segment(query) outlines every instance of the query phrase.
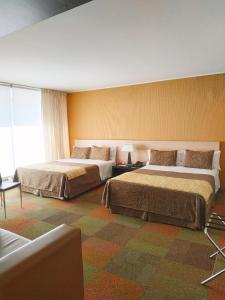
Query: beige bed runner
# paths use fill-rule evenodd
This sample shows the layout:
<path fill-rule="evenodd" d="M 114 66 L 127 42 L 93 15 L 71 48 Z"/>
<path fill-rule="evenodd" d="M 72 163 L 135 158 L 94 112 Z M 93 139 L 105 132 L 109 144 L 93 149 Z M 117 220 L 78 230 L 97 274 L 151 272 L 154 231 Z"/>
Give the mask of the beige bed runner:
<path fill-rule="evenodd" d="M 129 172 L 121 175 L 111 180 L 116 180 L 133 183 L 137 184 L 141 184 L 149 186 L 154 187 L 179 191 L 184 192 L 195 193 L 203 197 L 207 203 L 210 197 L 213 192 L 213 188 L 209 182 L 202 180 L 193 179 L 185 178 L 177 178 L 164 176 L 152 175 L 148 175 L 135 172 Z"/>
<path fill-rule="evenodd" d="M 72 165 L 74 166 L 65 165 L 61 163 L 41 163 L 43 164 L 38 164 L 27 166 L 26 165 L 26 169 L 39 170 L 49 172 L 53 172 L 62 173 L 67 176 L 68 179 L 70 180 L 85 174 L 86 172 L 86 171 L 84 167 L 76 166 Z"/>

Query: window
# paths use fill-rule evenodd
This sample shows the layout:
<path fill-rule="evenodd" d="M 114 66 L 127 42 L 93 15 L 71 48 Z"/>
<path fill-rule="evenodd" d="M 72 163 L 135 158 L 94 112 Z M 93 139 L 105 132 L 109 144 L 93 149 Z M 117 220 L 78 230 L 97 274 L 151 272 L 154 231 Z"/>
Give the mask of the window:
<path fill-rule="evenodd" d="M 44 151 L 42 131 L 41 96 L 41 91 L 37 90 L 5 86 L 0 86 L 0 134 L 1 138 L 0 149 L 0 171 L 3 177 L 9 176 L 13 174 L 16 167 L 28 164 L 36 163 L 44 161 Z"/>
<path fill-rule="evenodd" d="M 0 146 L 0 171 L 3 176 L 7 176 L 8 175 L 13 174 L 14 164 L 13 158 L 12 143 L 12 138 L 11 117 L 11 102 L 10 87 L 0 86 L 0 141 L 1 139 Z"/>

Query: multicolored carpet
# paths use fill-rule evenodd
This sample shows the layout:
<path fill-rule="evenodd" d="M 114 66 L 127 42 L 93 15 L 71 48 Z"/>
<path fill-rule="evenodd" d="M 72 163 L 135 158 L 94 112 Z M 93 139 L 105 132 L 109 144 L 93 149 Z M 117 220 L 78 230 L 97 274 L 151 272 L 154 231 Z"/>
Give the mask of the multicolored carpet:
<path fill-rule="evenodd" d="M 33 239 L 63 223 L 81 228 L 83 243 L 83 256 L 85 279 L 85 299 L 107 300 L 126 299 L 133 300 L 138 299 L 159 300 L 157 299 L 173 300 L 180 299 L 197 300 L 204 299 L 215 300 L 225 299 L 225 274 L 219 277 L 207 286 L 201 286 L 200 281 L 209 276 L 213 269 L 221 267 L 222 259 L 216 262 L 208 257 L 213 250 L 203 233 L 173 226 L 154 223 L 147 223 L 138 219 L 112 214 L 100 204 L 103 187 L 99 187 L 68 202 L 53 199 L 37 197 L 29 194 L 23 194 L 24 209 L 20 208 L 19 196 L 16 191 L 7 193 L 7 220 L 4 220 L 3 208 L 0 212 L 0 227 L 10 230 L 28 238 Z M 220 193 L 215 206 L 212 210 L 225 214 L 225 193 Z M 225 245 L 225 232 L 213 232 L 218 243 Z"/>

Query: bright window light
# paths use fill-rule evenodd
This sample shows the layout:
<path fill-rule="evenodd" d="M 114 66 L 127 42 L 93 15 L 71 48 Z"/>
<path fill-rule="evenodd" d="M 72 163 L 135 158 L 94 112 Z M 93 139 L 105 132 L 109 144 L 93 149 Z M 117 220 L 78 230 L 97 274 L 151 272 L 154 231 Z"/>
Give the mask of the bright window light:
<path fill-rule="evenodd" d="M 0 153 L 0 171 L 3 177 L 13 175 L 16 167 L 44 161 L 44 155 L 43 134 L 42 125 L 41 102 L 41 91 L 37 90 L 14 87 L 0 86 L 0 134 L 1 138 Z"/>

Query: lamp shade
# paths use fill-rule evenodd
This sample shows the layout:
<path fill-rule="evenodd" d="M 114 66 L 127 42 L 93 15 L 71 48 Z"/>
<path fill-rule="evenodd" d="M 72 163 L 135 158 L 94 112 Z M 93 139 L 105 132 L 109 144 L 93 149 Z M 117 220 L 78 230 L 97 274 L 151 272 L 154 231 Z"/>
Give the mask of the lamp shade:
<path fill-rule="evenodd" d="M 132 144 L 126 144 L 122 146 L 121 151 L 128 152 L 133 152 L 134 150 L 134 148 Z"/>

